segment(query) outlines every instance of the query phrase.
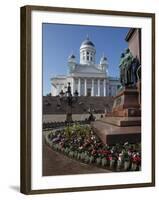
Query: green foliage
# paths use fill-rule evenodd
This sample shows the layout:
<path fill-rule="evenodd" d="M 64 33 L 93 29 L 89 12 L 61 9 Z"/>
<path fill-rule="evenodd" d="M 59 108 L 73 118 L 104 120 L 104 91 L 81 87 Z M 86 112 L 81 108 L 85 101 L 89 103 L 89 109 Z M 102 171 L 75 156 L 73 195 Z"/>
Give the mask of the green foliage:
<path fill-rule="evenodd" d="M 78 136 L 77 137 L 81 136 L 79 137 L 85 137 L 89 135 L 91 131 L 91 129 L 89 125 L 85 125 L 75 124 L 74 125 L 65 127 L 64 132 L 65 135 L 67 135 L 65 136 L 69 138 L 73 136 L 74 135 Z"/>

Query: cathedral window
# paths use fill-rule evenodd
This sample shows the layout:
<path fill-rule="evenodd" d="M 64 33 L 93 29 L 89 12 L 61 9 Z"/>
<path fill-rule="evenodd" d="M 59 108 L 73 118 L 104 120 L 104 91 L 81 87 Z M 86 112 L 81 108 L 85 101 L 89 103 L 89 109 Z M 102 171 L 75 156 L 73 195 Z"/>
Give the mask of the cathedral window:
<path fill-rule="evenodd" d="M 87 60 L 89 60 L 89 56 L 87 56 Z"/>
<path fill-rule="evenodd" d="M 92 57 L 90 57 L 91 62 L 92 61 Z"/>

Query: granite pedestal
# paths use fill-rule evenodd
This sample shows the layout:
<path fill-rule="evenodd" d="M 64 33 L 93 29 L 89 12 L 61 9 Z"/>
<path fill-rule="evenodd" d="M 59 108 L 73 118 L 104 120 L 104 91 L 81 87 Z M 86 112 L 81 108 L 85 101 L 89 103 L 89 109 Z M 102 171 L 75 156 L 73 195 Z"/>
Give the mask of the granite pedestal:
<path fill-rule="evenodd" d="M 114 99 L 114 103 L 112 111 L 109 115 L 96 121 L 91 123 L 91 125 L 93 129 L 98 135 L 103 142 L 104 144 L 113 145 L 118 143 L 122 144 L 126 142 L 132 143 L 136 143 L 141 142 L 141 107 L 139 101 L 139 94 L 137 88 L 133 87 L 134 88 L 126 87 L 119 91 L 117 96 Z"/>

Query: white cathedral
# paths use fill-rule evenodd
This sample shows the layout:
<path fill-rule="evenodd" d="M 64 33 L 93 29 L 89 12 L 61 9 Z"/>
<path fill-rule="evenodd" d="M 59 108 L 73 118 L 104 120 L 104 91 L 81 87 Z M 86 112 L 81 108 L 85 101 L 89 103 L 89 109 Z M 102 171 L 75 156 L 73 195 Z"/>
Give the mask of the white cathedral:
<path fill-rule="evenodd" d="M 59 75 L 55 77 L 51 78 L 51 95 L 54 96 L 58 96 L 61 91 L 66 92 L 68 84 L 69 81 L 70 83 L 71 89 L 72 91 L 72 95 L 77 89 L 79 97 L 80 96 L 114 96 L 116 95 L 118 86 L 120 85 L 119 78 L 111 77 L 108 74 L 108 63 L 107 58 L 103 55 L 100 60 L 100 64 L 96 64 L 95 59 L 96 53 L 96 49 L 94 44 L 90 41 L 88 37 L 87 38 L 87 39 L 83 41 L 80 47 L 80 63 L 77 63 L 76 58 L 73 54 L 68 57 L 68 75 Z"/>

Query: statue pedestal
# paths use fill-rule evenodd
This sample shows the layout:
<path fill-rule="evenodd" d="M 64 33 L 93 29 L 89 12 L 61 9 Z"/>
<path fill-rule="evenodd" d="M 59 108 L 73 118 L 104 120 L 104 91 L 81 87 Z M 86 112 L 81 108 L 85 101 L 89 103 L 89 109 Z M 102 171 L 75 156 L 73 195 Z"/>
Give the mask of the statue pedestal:
<path fill-rule="evenodd" d="M 133 143 L 141 142 L 141 109 L 139 101 L 139 93 L 136 87 L 126 87 L 119 91 L 117 95 L 114 99 L 114 103 L 112 111 L 109 115 L 104 118 L 103 118 L 91 123 L 91 125 L 93 129 L 98 135 L 103 142 L 104 144 L 113 145 L 118 143 L 122 144 L 126 142 Z"/>
<path fill-rule="evenodd" d="M 139 93 L 137 88 L 135 87 L 130 87 L 126 86 L 120 91 L 114 99 L 114 103 L 112 111 L 112 116 L 121 117 L 128 117 L 141 116 L 141 112 L 139 100 Z"/>

